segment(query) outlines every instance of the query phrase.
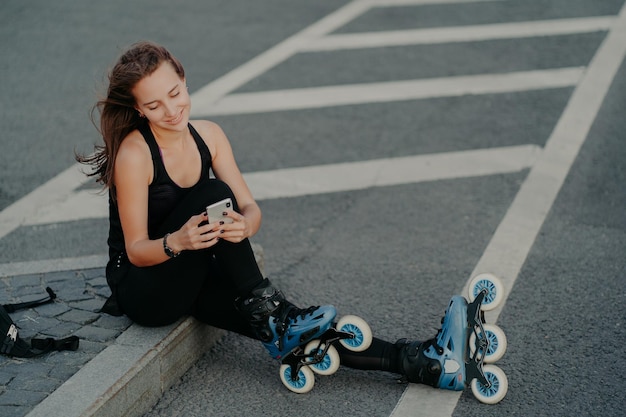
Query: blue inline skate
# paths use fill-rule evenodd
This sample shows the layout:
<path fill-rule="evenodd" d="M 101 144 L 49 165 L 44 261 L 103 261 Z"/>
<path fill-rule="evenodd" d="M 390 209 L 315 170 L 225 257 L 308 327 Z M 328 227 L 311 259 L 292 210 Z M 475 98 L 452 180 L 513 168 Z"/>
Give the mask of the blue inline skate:
<path fill-rule="evenodd" d="M 280 373 L 281 380 L 286 387 L 295 393 L 306 393 L 313 388 L 315 378 L 313 372 L 323 375 L 330 375 L 339 368 L 339 355 L 333 344 L 339 342 L 349 349 L 355 351 L 363 351 L 371 345 L 372 335 L 368 325 L 361 319 L 355 316 L 345 316 L 335 324 L 335 320 L 337 313 L 335 307 L 330 305 L 310 307 L 302 310 L 286 300 L 281 292 L 266 279 L 246 297 L 236 300 L 237 308 L 250 323 L 255 332 L 272 357 L 282 361 Z"/>
<path fill-rule="evenodd" d="M 494 275 L 483 274 L 470 281 L 470 303 L 462 296 L 453 296 L 442 320 L 442 327 L 435 338 L 422 342 L 409 342 L 402 340 L 397 342 L 400 348 L 403 372 L 409 381 L 421 383 L 444 389 L 460 391 L 470 384 L 473 395 L 480 401 L 489 404 L 495 404 L 503 399 L 508 389 L 508 380 L 503 371 L 492 363 L 500 359 L 506 350 L 506 337 L 500 328 L 494 325 L 484 324 L 484 311 L 496 307 L 503 297 L 502 284 Z"/>

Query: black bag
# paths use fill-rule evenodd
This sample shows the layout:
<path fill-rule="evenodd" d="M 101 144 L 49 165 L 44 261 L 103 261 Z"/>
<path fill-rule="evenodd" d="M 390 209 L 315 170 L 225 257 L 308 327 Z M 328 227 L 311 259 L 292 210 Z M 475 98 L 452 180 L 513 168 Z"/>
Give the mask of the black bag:
<path fill-rule="evenodd" d="M 37 306 L 53 302 L 57 295 L 48 287 L 46 290 L 49 296 L 38 300 L 14 304 L 0 305 L 0 354 L 4 354 L 10 356 L 28 358 L 44 354 L 56 350 L 58 351 L 67 350 L 77 351 L 79 344 L 79 340 L 77 336 L 71 336 L 67 338 L 60 339 L 48 338 L 31 338 L 30 345 L 24 340 L 19 337 L 18 328 L 8 314 L 18 310 Z"/>

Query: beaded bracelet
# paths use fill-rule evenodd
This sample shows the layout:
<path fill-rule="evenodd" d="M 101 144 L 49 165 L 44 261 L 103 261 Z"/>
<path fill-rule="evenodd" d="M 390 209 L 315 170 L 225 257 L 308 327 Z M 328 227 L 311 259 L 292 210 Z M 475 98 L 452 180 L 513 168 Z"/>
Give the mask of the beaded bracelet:
<path fill-rule="evenodd" d="M 167 239 L 169 235 L 170 237 L 170 233 L 168 233 L 164 236 L 163 241 L 163 248 L 165 253 L 168 257 L 173 258 L 177 257 L 180 253 L 180 252 L 177 253 L 172 250 L 167 244 Z"/>

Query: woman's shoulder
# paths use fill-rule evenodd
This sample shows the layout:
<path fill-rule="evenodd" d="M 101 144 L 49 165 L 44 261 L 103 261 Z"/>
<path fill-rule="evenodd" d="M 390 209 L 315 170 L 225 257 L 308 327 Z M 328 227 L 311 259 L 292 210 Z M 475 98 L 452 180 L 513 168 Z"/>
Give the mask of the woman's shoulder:
<path fill-rule="evenodd" d="M 128 162 L 137 162 L 141 161 L 145 163 L 146 157 L 148 161 L 151 159 L 149 147 L 139 130 L 134 130 L 125 137 L 120 144 L 116 161 L 124 160 Z"/>
<path fill-rule="evenodd" d="M 228 139 L 220 126 L 215 122 L 207 120 L 192 120 L 190 123 L 207 145 L 213 157 L 217 154 L 217 150 L 222 147 L 224 143 L 228 143 Z"/>
<path fill-rule="evenodd" d="M 122 184 L 131 184 L 137 181 L 141 184 L 145 183 L 150 184 L 153 178 L 153 164 L 149 146 L 148 145 L 139 131 L 135 130 L 126 136 L 120 145 L 115 162 L 114 171 L 115 183 L 119 190 Z"/>
<path fill-rule="evenodd" d="M 217 136 L 223 136 L 224 134 L 220 126 L 216 123 L 212 121 L 208 120 L 191 120 L 189 122 L 205 141 L 208 140 L 213 139 Z"/>

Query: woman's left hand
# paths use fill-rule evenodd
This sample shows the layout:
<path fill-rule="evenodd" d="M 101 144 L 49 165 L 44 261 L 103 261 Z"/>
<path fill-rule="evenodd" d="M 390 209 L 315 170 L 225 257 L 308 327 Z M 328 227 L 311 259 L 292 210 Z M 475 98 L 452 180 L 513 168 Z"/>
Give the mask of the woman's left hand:
<path fill-rule="evenodd" d="M 248 223 L 245 216 L 232 210 L 225 210 L 225 216 L 233 220 L 233 223 L 225 223 L 219 226 L 220 233 L 218 238 L 234 243 L 238 243 L 250 236 Z"/>

